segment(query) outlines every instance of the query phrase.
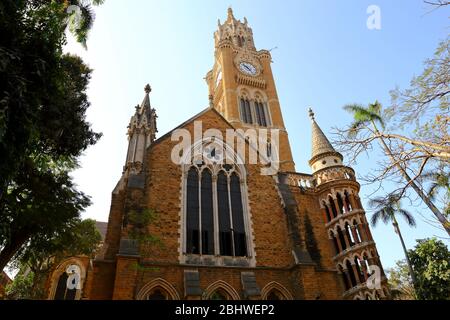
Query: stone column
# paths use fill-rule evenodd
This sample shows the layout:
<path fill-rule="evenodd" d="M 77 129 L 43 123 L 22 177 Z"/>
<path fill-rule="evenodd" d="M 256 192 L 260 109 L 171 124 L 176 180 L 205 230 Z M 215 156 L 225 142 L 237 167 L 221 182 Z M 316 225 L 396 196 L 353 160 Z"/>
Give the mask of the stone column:
<path fill-rule="evenodd" d="M 365 229 L 361 223 L 360 223 L 356 226 L 358 229 L 359 233 L 361 237 L 362 242 L 366 242 L 369 241 Z"/>
<path fill-rule="evenodd" d="M 361 242 L 356 242 L 360 240 L 362 241 L 362 239 L 359 239 L 359 238 L 355 229 L 355 226 L 350 226 L 351 231 L 354 239 L 355 240 L 355 244 L 359 243 Z"/>
<path fill-rule="evenodd" d="M 343 214 L 340 207 L 339 207 L 338 203 L 337 198 L 333 198 L 333 201 L 336 209 L 337 215 Z"/>
<path fill-rule="evenodd" d="M 356 201 L 355 196 L 352 192 L 351 194 L 349 194 L 350 203 L 351 203 L 353 210 L 358 209 L 363 209 L 358 207 L 360 206 L 358 206 Z"/>
<path fill-rule="evenodd" d="M 343 270 L 344 276 L 345 278 L 349 287 L 350 288 L 354 287 L 353 286 L 349 272 L 351 272 L 347 269 L 345 269 Z M 349 290 L 348 288 L 347 290 Z"/>
<path fill-rule="evenodd" d="M 359 276 L 359 273 L 356 265 L 354 262 L 351 264 L 354 276 L 356 280 L 357 285 L 361 284 Z"/>
<path fill-rule="evenodd" d="M 345 227 L 343 230 L 341 230 L 343 234 L 345 243 L 347 248 L 347 249 L 351 247 L 350 244 L 350 239 L 348 239 L 348 233 Z"/>
<path fill-rule="evenodd" d="M 336 241 L 338 248 L 340 254 L 343 250 L 342 246 L 340 242 L 339 236 L 337 235 L 338 236 L 334 236 L 335 241 L 336 239 L 335 243 Z"/>
<path fill-rule="evenodd" d="M 369 228 L 367 224 L 365 224 L 363 225 L 367 235 L 368 239 L 368 241 L 373 241 L 373 239 Z"/>

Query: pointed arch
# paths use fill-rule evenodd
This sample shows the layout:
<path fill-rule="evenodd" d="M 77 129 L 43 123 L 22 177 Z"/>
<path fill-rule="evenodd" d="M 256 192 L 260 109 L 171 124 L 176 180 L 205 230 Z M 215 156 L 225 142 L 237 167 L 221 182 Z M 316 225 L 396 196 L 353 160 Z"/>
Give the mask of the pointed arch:
<path fill-rule="evenodd" d="M 236 151 L 224 141 L 216 137 L 212 141 L 207 137 L 198 140 L 183 154 L 182 163 L 181 200 L 180 213 L 181 217 L 180 230 L 181 235 L 179 257 L 181 262 L 195 261 L 195 263 L 208 264 L 212 258 L 221 266 L 228 262 L 218 256 L 228 256 L 248 262 L 252 266 L 255 262 L 251 215 L 246 180 L 247 174 L 244 162 Z M 221 160 L 215 161 L 202 158 L 195 155 L 203 155 L 206 148 L 210 151 L 216 150 L 214 157 L 220 154 Z"/>
<path fill-rule="evenodd" d="M 153 289 L 157 288 L 160 290 L 164 290 L 168 295 L 169 300 L 180 300 L 180 296 L 174 286 L 167 281 L 161 278 L 156 278 L 147 283 L 141 288 L 136 296 L 137 301 L 138 300 L 146 300 L 148 299 L 148 295 L 152 293 Z"/>
<path fill-rule="evenodd" d="M 336 230 L 338 241 L 340 242 L 341 246 L 342 249 L 345 250 L 347 249 L 347 245 L 344 236 L 344 234 L 340 226 L 338 225 L 337 224 Z"/>
<path fill-rule="evenodd" d="M 348 271 L 347 273 L 345 272 L 343 267 L 342 264 L 338 264 L 338 270 L 341 275 L 342 275 L 342 279 L 344 283 L 345 290 L 349 290 L 351 287 L 351 283 L 349 278 L 348 277 Z"/>
<path fill-rule="evenodd" d="M 340 251 L 338 241 L 339 241 L 336 236 L 334 231 L 333 230 L 329 230 L 329 236 L 331 240 L 332 240 L 336 255 L 340 253 Z"/>
<path fill-rule="evenodd" d="M 345 214 L 346 212 L 346 211 L 342 197 L 340 192 L 336 192 L 336 197 L 339 209 L 338 207 L 338 209 L 340 214 Z"/>
<path fill-rule="evenodd" d="M 338 216 L 338 212 L 335 205 L 334 200 L 330 194 L 328 197 L 328 202 L 331 208 L 333 216 L 333 218 L 336 218 Z"/>
<path fill-rule="evenodd" d="M 48 299 L 51 300 L 57 298 L 58 291 L 67 290 L 66 286 L 67 276 L 68 278 L 66 271 L 70 266 L 74 265 L 79 268 L 80 273 L 79 276 L 79 289 L 75 290 L 69 294 L 71 300 L 77 300 L 81 299 L 82 293 L 83 288 L 86 277 L 86 269 L 84 264 L 82 260 L 76 257 L 73 257 L 68 259 L 61 262 L 54 270 L 51 277 L 50 282 L 50 287 Z M 66 296 L 65 292 L 63 296 Z"/>
<path fill-rule="evenodd" d="M 240 297 L 236 290 L 229 284 L 223 280 L 219 280 L 215 282 L 208 286 L 204 292 L 203 299 L 205 300 L 209 300 L 213 294 L 217 291 L 221 290 L 225 292 L 230 299 L 231 300 L 240 300 Z"/>
<path fill-rule="evenodd" d="M 353 270 L 352 263 L 347 258 L 345 265 L 348 272 L 350 278 L 351 286 L 353 287 L 357 285 L 356 275 L 355 275 Z"/>
<path fill-rule="evenodd" d="M 330 222 L 332 219 L 331 215 L 330 210 L 326 202 L 324 201 L 323 200 L 322 204 L 325 210 L 327 221 L 328 222 Z"/>
<path fill-rule="evenodd" d="M 347 211 L 349 212 L 353 210 L 352 205 L 351 203 L 349 194 L 347 190 L 344 190 L 344 200 L 346 207 Z"/>
<path fill-rule="evenodd" d="M 347 220 L 344 225 L 345 233 L 346 231 L 347 238 L 349 241 L 350 248 L 356 244 L 356 240 L 354 239 L 353 234 L 352 232 L 350 223 Z"/>
<path fill-rule="evenodd" d="M 283 299 L 279 299 L 282 300 L 294 300 L 294 298 L 290 292 L 284 286 L 277 282 L 273 281 L 271 281 L 265 285 L 261 291 L 261 299 L 264 300 L 268 300 L 269 296 L 271 292 L 275 291 L 281 295 Z"/>

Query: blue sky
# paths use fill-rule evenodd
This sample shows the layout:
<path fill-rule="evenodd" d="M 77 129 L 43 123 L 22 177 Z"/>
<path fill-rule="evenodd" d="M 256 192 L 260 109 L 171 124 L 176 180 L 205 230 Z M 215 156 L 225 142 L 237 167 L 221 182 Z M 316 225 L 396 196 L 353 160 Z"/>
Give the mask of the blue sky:
<path fill-rule="evenodd" d="M 108 1 L 96 9 L 96 19 L 88 41 L 88 50 L 84 50 L 69 37 L 66 51 L 80 55 L 94 70 L 88 93 L 92 105 L 88 112 L 88 119 L 96 130 L 105 134 L 99 143 L 88 149 L 80 160 L 81 167 L 73 175 L 80 189 L 92 196 L 93 204 L 82 216 L 107 221 L 109 212 L 111 192 L 120 177 L 125 160 L 127 144 L 126 128 L 136 105 L 143 100 L 145 83 L 152 85 L 151 102 L 158 115 L 158 127 L 160 136 L 208 106 L 207 86 L 203 78 L 213 65 L 214 57 L 213 33 L 217 26 L 217 19 L 225 20 L 227 8 L 231 4 L 236 18 L 241 19 L 245 16 L 252 28 L 257 49 L 272 49 L 273 69 L 279 97 L 298 172 L 310 172 L 308 161 L 310 157 L 310 123 L 306 109 L 313 106 L 318 123 L 329 136 L 332 127 L 344 127 L 352 118 L 341 109 L 343 105 L 353 102 L 369 103 L 376 99 L 388 106 L 390 101 L 389 91 L 397 86 L 406 87 L 413 76 L 421 73 L 424 59 L 431 57 L 439 41 L 449 34 L 448 8 L 432 11 L 422 0 L 370 1 L 361 0 L 323 1 L 167 1 Z M 384 267 L 390 267 L 403 256 L 399 241 L 391 226 L 380 225 L 372 229 Z M 430 211 L 420 207 L 409 207 L 418 220 L 418 227 L 412 230 L 400 223 L 408 247 L 414 246 L 415 240 L 435 235 L 445 237 L 443 232 L 425 223 L 419 213 L 431 218 Z M 367 7 L 373 4 L 379 6 L 381 13 L 381 30 L 370 30 L 366 27 Z M 355 168 L 358 173 L 365 174 L 376 166 L 376 156 L 369 159 L 362 158 Z M 373 187 L 363 186 L 360 194 L 365 204 Z"/>

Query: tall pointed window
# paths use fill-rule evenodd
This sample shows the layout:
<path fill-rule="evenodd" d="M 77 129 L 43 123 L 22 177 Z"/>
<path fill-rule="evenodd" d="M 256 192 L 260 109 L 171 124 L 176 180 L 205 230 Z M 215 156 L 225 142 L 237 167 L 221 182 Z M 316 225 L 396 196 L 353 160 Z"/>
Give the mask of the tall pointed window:
<path fill-rule="evenodd" d="M 243 209 L 241 191 L 240 180 L 236 173 L 232 172 L 230 179 L 230 194 L 232 218 L 233 222 L 233 226 L 232 233 L 233 231 L 234 249 L 234 256 L 247 256 L 246 240 L 245 229 L 243 215 Z"/>
<path fill-rule="evenodd" d="M 241 98 L 240 100 L 240 104 L 241 118 L 244 123 L 251 124 L 253 123 L 252 115 L 251 111 L 250 102 L 249 100 L 245 98 Z"/>
<path fill-rule="evenodd" d="M 199 219 L 199 183 L 198 172 L 195 167 L 191 167 L 188 172 L 187 183 L 187 207 L 186 205 L 188 219 L 187 220 L 186 230 L 187 232 L 187 245 L 186 249 L 187 253 L 200 254 L 200 249 L 199 226 L 200 228 Z"/>
<path fill-rule="evenodd" d="M 186 201 L 185 242 L 185 253 L 190 254 L 215 255 L 241 257 L 248 257 L 248 248 L 246 231 L 241 178 L 231 165 L 225 164 L 219 169 L 214 170 L 205 164 L 202 168 L 191 166 L 187 172 L 185 197 Z"/>
<path fill-rule="evenodd" d="M 256 119 L 259 126 L 263 126 L 266 127 L 268 122 L 267 119 L 267 113 L 265 109 L 265 105 L 261 102 L 256 101 L 255 103 L 255 107 Z"/>
<path fill-rule="evenodd" d="M 214 254 L 214 229 L 213 206 L 212 177 L 209 169 L 204 169 L 202 173 L 201 182 L 201 233 L 202 235 L 201 240 L 202 254 Z"/>
<path fill-rule="evenodd" d="M 222 171 L 218 174 L 217 183 L 217 190 L 218 206 L 219 228 L 220 255 L 231 256 L 233 251 L 232 247 L 231 228 L 231 222 L 229 208 L 228 187 L 227 178 L 224 172 Z"/>

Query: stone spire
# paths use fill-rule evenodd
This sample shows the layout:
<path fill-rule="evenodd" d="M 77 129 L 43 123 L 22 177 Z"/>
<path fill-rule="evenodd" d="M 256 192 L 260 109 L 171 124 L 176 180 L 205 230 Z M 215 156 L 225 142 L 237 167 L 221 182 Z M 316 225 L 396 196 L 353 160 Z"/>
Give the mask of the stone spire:
<path fill-rule="evenodd" d="M 227 22 L 233 22 L 231 21 L 235 20 L 231 6 L 229 8 L 228 6 L 227 15 Z"/>
<path fill-rule="evenodd" d="M 252 29 L 248 25 L 247 19 L 246 18 L 242 21 L 235 18 L 231 7 L 229 7 L 227 13 L 227 18 L 222 25 L 219 18 L 218 23 L 218 28 L 214 35 L 215 43 L 216 47 L 221 41 L 230 41 L 235 47 L 240 48 L 251 49 L 255 50 L 255 46 L 254 46 Z"/>
<path fill-rule="evenodd" d="M 144 87 L 145 95 L 141 104 L 136 106 L 134 115 L 131 117 L 128 129 L 129 144 L 125 169 L 136 174 L 141 171 L 144 163 L 145 151 L 148 146 L 155 140 L 157 130 L 156 121 L 157 116 L 155 109 L 151 108 L 149 95 L 151 91 L 151 86 L 148 84 Z"/>
<path fill-rule="evenodd" d="M 332 145 L 329 141 L 324 133 L 316 122 L 315 117 L 313 110 L 310 107 L 308 111 L 311 119 L 312 125 L 312 150 L 311 159 L 309 163 L 313 168 L 314 171 L 318 169 L 313 164 L 319 161 L 317 160 L 328 157 L 340 158 L 338 159 L 334 159 L 327 164 L 327 159 L 323 160 L 322 164 L 327 166 L 331 165 L 342 164 L 342 155 L 334 149 Z"/>
<path fill-rule="evenodd" d="M 325 153 L 336 152 L 335 150 L 317 123 L 316 123 L 313 110 L 309 107 L 309 115 L 311 119 L 312 125 L 312 151 L 311 158 L 313 158 L 317 156 Z"/>

